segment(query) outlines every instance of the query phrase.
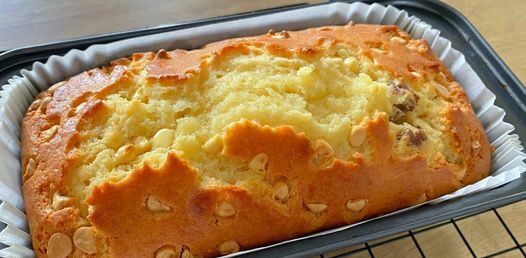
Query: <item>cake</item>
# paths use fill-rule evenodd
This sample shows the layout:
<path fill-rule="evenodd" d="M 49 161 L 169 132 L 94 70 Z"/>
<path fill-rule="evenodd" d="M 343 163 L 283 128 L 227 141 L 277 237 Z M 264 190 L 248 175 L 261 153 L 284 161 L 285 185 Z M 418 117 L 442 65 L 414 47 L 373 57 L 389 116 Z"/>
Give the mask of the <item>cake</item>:
<path fill-rule="evenodd" d="M 33 246 L 37 257 L 212 257 L 250 249 L 353 223 L 431 200 L 484 178 L 489 174 L 492 149 L 463 89 L 423 40 L 413 38 L 395 26 L 351 24 L 343 26 L 329 26 L 296 31 L 269 32 L 264 35 L 232 39 L 211 43 L 199 49 L 137 53 L 72 77 L 43 91 L 29 107 L 22 126 L 22 173 L 25 204 Z"/>

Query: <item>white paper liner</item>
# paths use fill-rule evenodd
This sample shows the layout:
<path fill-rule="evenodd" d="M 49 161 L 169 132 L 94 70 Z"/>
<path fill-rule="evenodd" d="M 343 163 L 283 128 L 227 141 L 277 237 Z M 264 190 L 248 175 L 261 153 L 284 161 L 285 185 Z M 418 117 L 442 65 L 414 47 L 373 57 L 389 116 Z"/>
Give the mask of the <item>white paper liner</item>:
<path fill-rule="evenodd" d="M 119 41 L 102 45 L 93 45 L 84 51 L 72 50 L 63 56 L 51 56 L 46 63 L 35 62 L 31 70 L 21 70 L 21 76 L 15 76 L 0 90 L 0 154 L 2 158 L 0 170 L 0 228 L 5 227 L 0 233 L 0 243 L 9 247 L 0 250 L 0 257 L 31 257 L 35 255 L 31 249 L 21 190 L 20 173 L 20 130 L 21 122 L 27 108 L 37 94 L 55 83 L 86 70 L 104 65 L 117 58 L 127 56 L 135 52 L 181 48 L 192 49 L 197 48 L 207 43 L 234 37 L 263 34 L 271 28 L 275 30 L 295 30 L 324 25 L 347 24 L 350 20 L 356 23 L 393 24 L 410 33 L 412 37 L 426 39 L 430 44 L 434 52 L 451 71 L 455 78 L 464 88 L 478 117 L 481 121 L 491 143 L 496 149 L 492 159 L 491 176 L 457 191 L 428 202 L 432 204 L 473 193 L 494 188 L 516 179 L 526 170 L 525 157 L 518 135 L 512 134 L 514 126 L 503 121 L 506 111 L 494 105 L 495 95 L 488 90 L 460 52 L 452 48 L 450 41 L 439 36 L 440 32 L 424 22 L 392 6 L 384 6 L 377 4 L 368 5 L 361 3 L 334 3 L 277 13 L 235 21 L 230 21 Z M 370 221 L 370 220 L 267 246 L 240 252 L 229 256 L 234 256 L 293 241 L 332 233 Z M 421 206 L 417 205 L 381 217 L 390 216 Z"/>

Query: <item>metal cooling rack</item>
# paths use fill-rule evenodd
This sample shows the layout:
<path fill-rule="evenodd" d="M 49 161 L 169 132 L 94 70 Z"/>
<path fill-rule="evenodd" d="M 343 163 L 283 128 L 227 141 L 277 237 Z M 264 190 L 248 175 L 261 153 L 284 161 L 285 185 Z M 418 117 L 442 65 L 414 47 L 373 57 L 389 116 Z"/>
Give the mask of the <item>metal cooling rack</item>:
<path fill-rule="evenodd" d="M 515 224 L 523 222 L 516 219 L 512 223 L 501 215 L 501 208 L 491 209 L 442 222 L 426 227 L 410 231 L 348 248 L 315 256 L 317 258 L 340 258 L 344 257 L 353 258 L 366 258 L 401 257 L 433 257 L 437 257 L 435 249 L 432 255 L 421 246 L 429 243 L 418 239 L 419 235 L 437 228 L 447 226 L 452 226 L 459 236 L 460 240 L 467 251 L 463 257 L 489 258 L 492 257 L 526 257 L 526 239 L 520 239 L 515 235 L 519 234 L 522 236 L 526 235 L 523 228 L 514 227 Z M 478 216 L 490 216 L 492 220 L 497 221 L 499 225 L 491 225 L 501 229 L 498 238 L 507 238 L 506 244 L 499 247 L 490 247 L 481 243 L 477 243 L 476 240 L 470 239 L 469 234 L 463 225 L 468 220 L 476 218 Z M 399 240 L 405 240 L 404 245 L 415 245 L 407 248 L 413 252 L 405 252 L 396 251 L 396 254 L 380 254 L 376 251 L 380 248 L 389 249 L 389 245 Z M 526 214 L 526 201 L 522 201 L 505 206 L 513 209 L 513 213 L 520 218 L 521 214 Z M 449 236 L 443 236 L 435 241 L 451 241 L 451 239 L 445 239 Z M 446 250 L 438 250 L 443 252 L 443 257 L 450 257 Z M 492 249 L 481 251 L 476 248 L 483 244 L 485 249 Z M 526 224 L 526 215 L 523 220 Z M 469 222 L 472 224 L 477 222 Z"/>

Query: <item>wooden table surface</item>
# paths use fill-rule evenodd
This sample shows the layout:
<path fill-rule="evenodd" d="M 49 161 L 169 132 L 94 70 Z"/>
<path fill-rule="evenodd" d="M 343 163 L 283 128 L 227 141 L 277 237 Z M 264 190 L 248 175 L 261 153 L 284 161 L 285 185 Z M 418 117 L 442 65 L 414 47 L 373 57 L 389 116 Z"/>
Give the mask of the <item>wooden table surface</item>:
<path fill-rule="evenodd" d="M 2 0 L 0 6 L 0 51 L 16 47 L 25 46 L 106 33 L 124 31 L 204 18 L 309 2 L 320 2 L 317 0 L 276 0 L 268 1 L 222 0 L 169 1 L 155 0 L 144 1 L 134 0 L 96 1 L 28 0 Z M 517 203 L 479 214 L 444 222 L 427 229 L 421 229 L 374 241 L 328 254 L 322 254 L 323 257 L 472 257 L 525 257 L 522 249 L 526 249 L 526 200 Z M 467 16 L 522 81 L 526 83 L 526 0 L 445 0 Z"/>

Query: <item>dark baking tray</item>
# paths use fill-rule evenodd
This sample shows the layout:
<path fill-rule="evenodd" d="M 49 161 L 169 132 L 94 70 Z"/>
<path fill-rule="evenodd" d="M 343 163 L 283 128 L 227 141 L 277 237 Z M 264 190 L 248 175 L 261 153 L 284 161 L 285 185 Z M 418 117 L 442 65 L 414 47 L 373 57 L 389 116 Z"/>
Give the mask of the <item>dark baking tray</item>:
<path fill-rule="evenodd" d="M 494 208 L 526 198 L 526 175 L 519 179 L 495 189 L 467 196 L 436 205 L 429 205 L 400 214 L 380 219 L 338 232 L 285 244 L 251 253 L 246 256 L 253 257 L 302 257 L 326 252 L 413 229 L 453 218 Z M 515 131 L 522 140 L 526 139 L 526 89 L 481 35 L 463 15 L 444 3 L 432 0 L 414 1 L 361 1 L 367 3 L 377 2 L 381 4 L 394 6 L 418 17 L 442 32 L 442 36 L 452 41 L 454 47 L 465 55 L 466 59 L 488 88 L 497 96 L 496 104 L 504 109 L 507 113 L 505 120 L 515 126 Z M 285 7 L 214 18 L 185 23 L 79 39 L 11 50 L 0 54 L 0 85 L 5 84 L 10 77 L 19 73 L 21 69 L 29 69 L 34 61 L 45 61 L 50 55 L 62 55 L 71 49 L 84 49 L 93 44 L 112 42 L 116 40 L 174 30 L 222 21 L 233 20 L 292 9 L 303 8 L 310 5 L 296 5 Z"/>

